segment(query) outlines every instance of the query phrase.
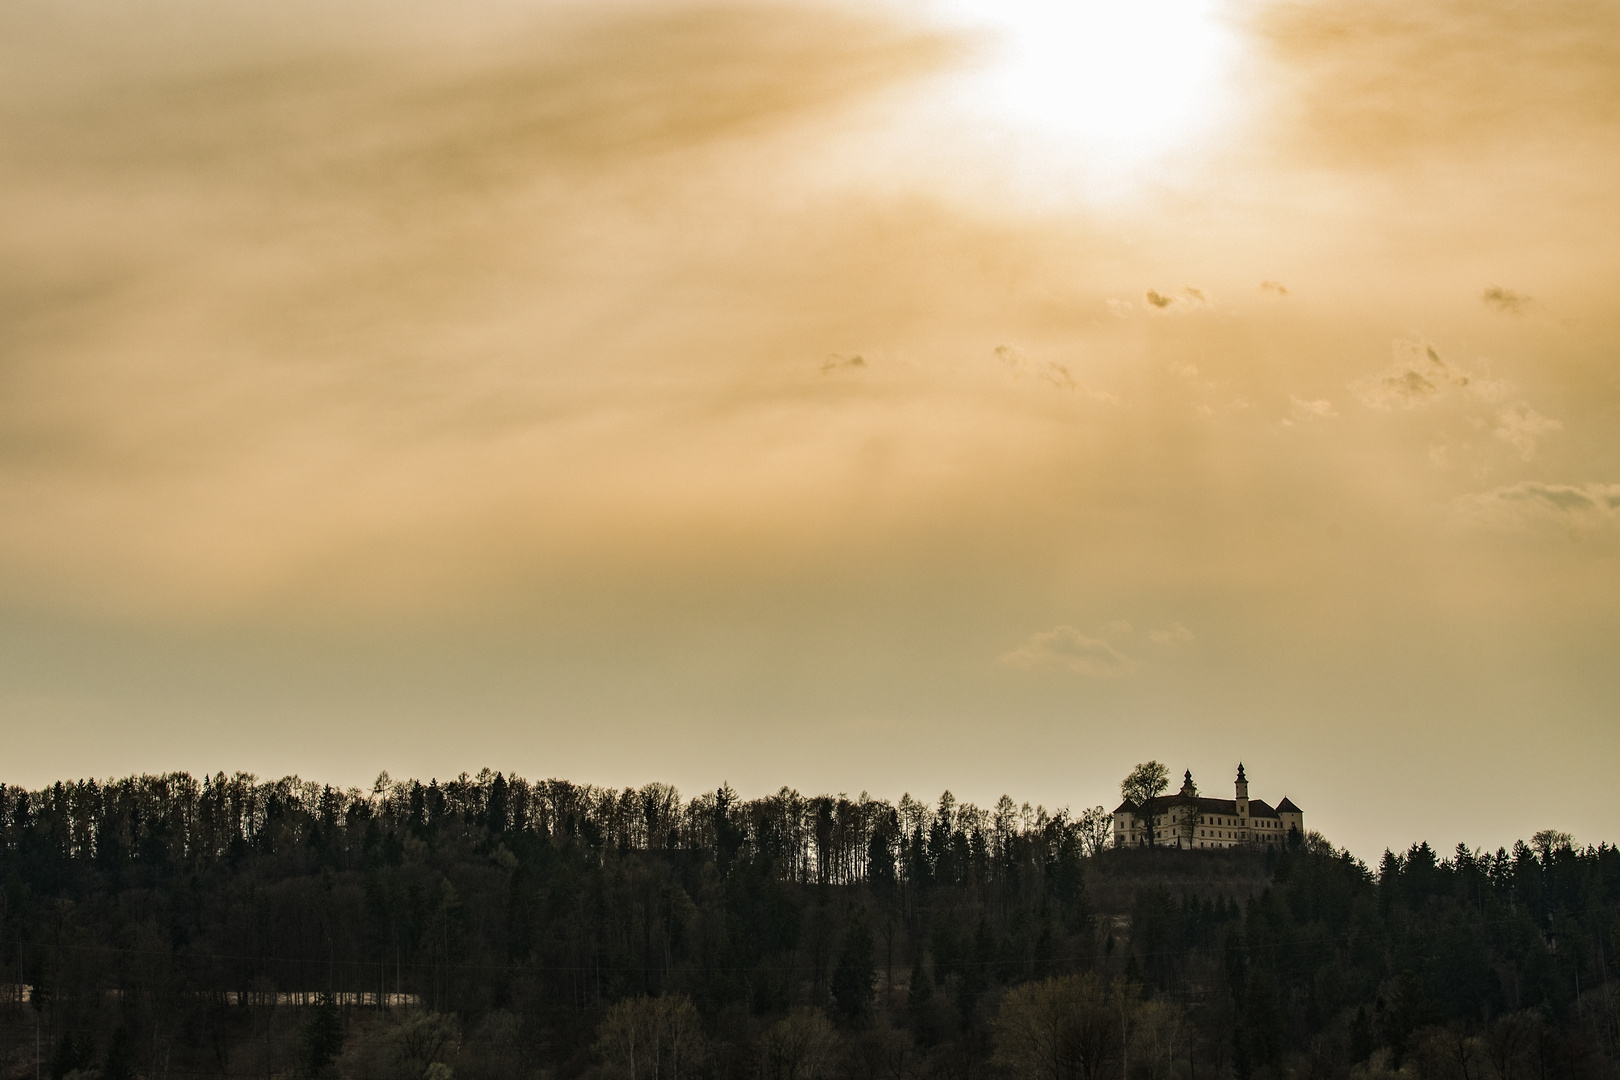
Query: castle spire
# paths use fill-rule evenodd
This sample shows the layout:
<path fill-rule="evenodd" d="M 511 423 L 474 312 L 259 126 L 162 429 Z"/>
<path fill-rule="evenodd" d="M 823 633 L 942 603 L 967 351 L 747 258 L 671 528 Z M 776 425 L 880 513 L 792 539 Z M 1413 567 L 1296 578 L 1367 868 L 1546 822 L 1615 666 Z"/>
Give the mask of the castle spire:
<path fill-rule="evenodd" d="M 1235 792 L 1238 815 L 1246 817 L 1249 811 L 1248 784 L 1244 768 L 1240 762 L 1235 785 Z"/>

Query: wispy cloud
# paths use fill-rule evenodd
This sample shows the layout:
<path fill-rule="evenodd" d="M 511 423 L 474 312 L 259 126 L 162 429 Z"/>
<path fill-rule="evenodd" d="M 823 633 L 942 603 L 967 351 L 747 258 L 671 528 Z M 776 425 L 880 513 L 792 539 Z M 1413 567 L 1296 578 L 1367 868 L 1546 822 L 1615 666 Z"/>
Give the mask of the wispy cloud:
<path fill-rule="evenodd" d="M 864 369 L 869 365 L 863 356 L 857 354 L 849 357 L 837 355 L 828 358 L 820 367 L 820 372 L 824 375 L 836 372 Z"/>
<path fill-rule="evenodd" d="M 1533 458 L 1542 438 L 1563 428 L 1560 421 L 1544 416 L 1519 397 L 1519 388 L 1508 380 L 1484 378 L 1442 358 L 1432 343 L 1398 339 L 1392 345 L 1396 362 L 1382 374 L 1352 382 L 1349 387 L 1366 406 L 1383 411 L 1423 409 L 1449 397 L 1492 406 L 1488 421 L 1496 438 L 1514 448 L 1525 461 Z"/>
<path fill-rule="evenodd" d="M 1189 644 L 1194 640 L 1194 634 L 1180 622 L 1174 622 L 1170 626 L 1149 632 L 1149 640 L 1155 644 L 1164 647 L 1174 647 Z"/>
<path fill-rule="evenodd" d="M 1021 382 L 1031 376 L 1060 390 L 1079 395 L 1107 404 L 1119 404 L 1118 396 L 1108 391 L 1089 386 L 1076 378 L 1070 366 L 1056 361 L 1034 361 L 1015 345 L 1001 344 L 992 351 L 1010 378 L 1015 382 Z"/>
<path fill-rule="evenodd" d="M 1538 522 L 1583 527 L 1604 527 L 1620 523 L 1620 483 L 1557 484 L 1534 481 L 1521 482 L 1463 496 L 1457 503 L 1465 516 L 1485 524 L 1500 526 L 1527 526 Z"/>
<path fill-rule="evenodd" d="M 1141 662 L 1121 652 L 1103 638 L 1089 636 L 1070 626 L 1060 625 L 1049 630 L 1036 633 L 1015 649 L 1003 655 L 1000 660 L 1004 665 L 1021 670 L 1060 670 L 1095 678 L 1118 678 L 1131 674 L 1144 666 Z"/>
<path fill-rule="evenodd" d="M 1492 285 L 1483 290 L 1482 300 L 1485 305 L 1495 311 L 1502 314 L 1516 315 L 1524 313 L 1534 302 L 1533 298 L 1510 289 Z"/>
<path fill-rule="evenodd" d="M 1516 449 L 1524 460 L 1529 460 L 1534 456 L 1540 438 L 1563 427 L 1560 422 L 1543 416 L 1525 403 L 1520 402 L 1504 408 L 1498 415 L 1493 434 Z"/>
<path fill-rule="evenodd" d="M 1203 289 L 1187 286 L 1175 293 L 1168 294 L 1149 289 L 1144 295 L 1146 310 L 1151 314 L 1183 314 L 1214 307 L 1214 300 Z"/>
<path fill-rule="evenodd" d="M 1384 373 L 1351 383 L 1350 388 L 1365 405 L 1382 410 L 1418 408 L 1436 400 L 1447 390 L 1464 388 L 1470 385 L 1471 375 L 1446 363 L 1431 344 L 1406 340 L 1396 340 L 1392 346 L 1396 361 Z"/>
<path fill-rule="evenodd" d="M 1292 408 L 1296 416 L 1309 419 L 1318 419 L 1334 417 L 1338 415 L 1331 402 L 1325 399 L 1316 399 L 1312 400 L 1302 399 L 1296 396 L 1290 396 Z"/>

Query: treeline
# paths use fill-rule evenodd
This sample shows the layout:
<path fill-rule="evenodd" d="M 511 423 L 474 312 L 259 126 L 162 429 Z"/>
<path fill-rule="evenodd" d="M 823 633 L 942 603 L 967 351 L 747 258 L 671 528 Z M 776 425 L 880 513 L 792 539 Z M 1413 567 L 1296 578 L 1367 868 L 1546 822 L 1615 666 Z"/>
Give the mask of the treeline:
<path fill-rule="evenodd" d="M 743 801 L 727 787 L 685 801 L 665 783 L 617 790 L 553 780 L 536 783 L 487 771 L 444 782 L 393 782 L 384 772 L 369 793 L 314 784 L 293 777 L 262 783 L 245 774 L 196 778 L 183 774 L 57 784 L 36 792 L 0 784 L 0 826 L 7 851 L 30 862 L 32 874 L 72 874 L 90 866 L 115 873 L 136 867 L 203 867 L 257 853 L 310 847 L 334 870 L 360 867 L 388 837 L 423 836 L 449 826 L 482 830 L 491 837 L 536 840 L 598 852 L 650 851 L 687 853 L 717 861 L 769 859 L 777 877 L 796 883 L 852 884 L 876 872 L 907 881 L 938 877 L 952 882 L 996 872 L 1032 843 L 1090 852 L 1110 842 L 1111 818 L 1099 805 L 1071 821 L 1066 810 L 1053 814 L 1003 797 L 991 811 L 956 802 L 947 791 L 936 808 L 904 796 L 898 803 L 844 795 L 807 797 L 786 787 L 773 796 Z"/>
<path fill-rule="evenodd" d="M 201 1076 L 667 1080 L 987 1080 L 999 1076 L 1075 1080 L 1412 1074 L 1469 1080 L 1616 1076 L 1615 934 L 1620 933 L 1620 850 L 1575 847 L 1554 833 L 1491 855 L 1461 848 L 1443 861 L 1422 844 L 1371 869 L 1314 835 L 1287 848 L 1218 853 L 1109 850 L 1109 818 L 1099 806 L 1077 816 L 1001 800 L 989 810 L 957 803 L 779 794 L 744 801 L 727 787 L 686 800 L 666 784 L 616 790 L 484 773 L 440 783 L 380 779 L 369 793 L 287 780 L 173 775 L 0 791 L 0 1070 L 40 1078 L 90 1080 Z M 1161 864 L 1178 887 L 1148 882 L 1121 911 L 1094 911 L 1086 884 L 1132 879 Z M 1251 896 L 1226 893 L 1235 859 L 1270 881 Z"/>

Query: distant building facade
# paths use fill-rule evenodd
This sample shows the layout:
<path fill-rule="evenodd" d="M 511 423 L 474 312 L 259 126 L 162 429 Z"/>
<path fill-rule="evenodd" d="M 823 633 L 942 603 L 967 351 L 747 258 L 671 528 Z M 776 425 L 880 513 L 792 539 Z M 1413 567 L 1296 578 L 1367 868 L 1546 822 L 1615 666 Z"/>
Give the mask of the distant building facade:
<path fill-rule="evenodd" d="M 1250 800 L 1244 766 L 1239 763 L 1233 800 L 1207 798 L 1197 794 L 1189 769 L 1180 793 L 1156 797 L 1139 806 L 1128 798 L 1113 813 L 1115 847 L 1157 846 L 1182 849 L 1212 849 L 1286 844 L 1294 836 L 1304 838 L 1302 811 L 1285 796 L 1275 808 L 1262 800 Z"/>

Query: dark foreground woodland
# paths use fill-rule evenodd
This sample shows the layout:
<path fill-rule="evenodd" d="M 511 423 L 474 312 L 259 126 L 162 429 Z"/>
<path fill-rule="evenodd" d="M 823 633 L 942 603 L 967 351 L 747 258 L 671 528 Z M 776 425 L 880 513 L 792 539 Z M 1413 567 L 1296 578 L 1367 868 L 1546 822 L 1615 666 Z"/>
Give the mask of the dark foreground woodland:
<path fill-rule="evenodd" d="M 803 796 L 791 791 L 745 802 L 726 788 L 685 801 L 664 785 L 619 791 L 483 774 L 442 783 L 380 781 L 370 794 L 288 780 L 173 775 L 0 791 L 0 1076 L 87 1080 L 305 1076 L 445 1080 L 594 1077 L 603 1080 L 1097 1080 L 1377 1077 L 1513 1080 L 1616 1077 L 1620 930 L 1620 849 L 1572 847 L 1556 833 L 1494 853 L 1459 848 L 1444 859 L 1422 844 L 1369 868 L 1314 833 L 1278 848 L 1225 852 L 1109 851 L 1106 815 L 1052 813 L 1002 800 L 994 807 Z"/>

